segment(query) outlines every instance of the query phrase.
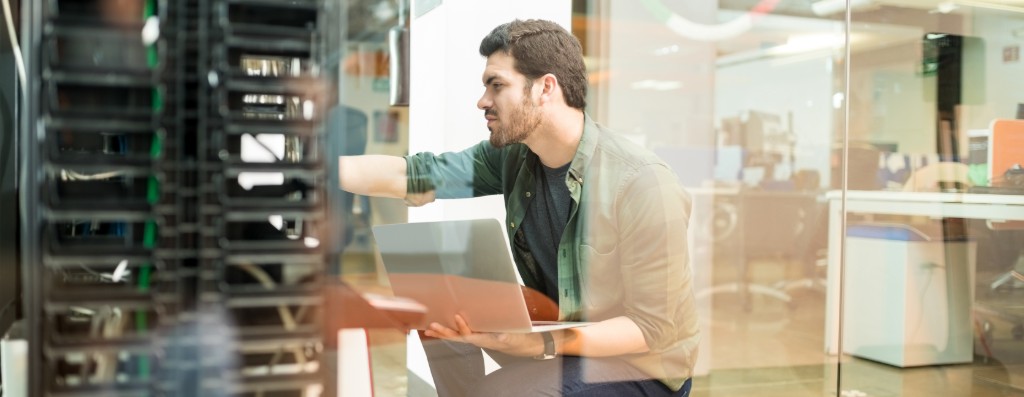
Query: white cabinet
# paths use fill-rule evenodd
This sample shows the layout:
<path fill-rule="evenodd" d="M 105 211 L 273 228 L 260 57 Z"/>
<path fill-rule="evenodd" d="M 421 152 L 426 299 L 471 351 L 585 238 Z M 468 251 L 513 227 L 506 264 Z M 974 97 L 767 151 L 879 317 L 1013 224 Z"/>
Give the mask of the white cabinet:
<path fill-rule="evenodd" d="M 973 280 L 976 243 L 963 241 L 909 241 L 849 236 L 847 240 L 845 276 L 843 282 L 843 352 L 900 367 L 971 362 L 973 358 L 973 339 L 971 309 L 973 298 Z"/>

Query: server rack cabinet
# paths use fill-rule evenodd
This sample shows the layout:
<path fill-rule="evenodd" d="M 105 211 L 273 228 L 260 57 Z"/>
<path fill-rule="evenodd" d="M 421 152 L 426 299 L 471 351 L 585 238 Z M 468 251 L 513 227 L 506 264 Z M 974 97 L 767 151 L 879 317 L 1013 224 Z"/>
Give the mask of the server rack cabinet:
<path fill-rule="evenodd" d="M 21 41 L 27 74 L 26 94 L 21 100 L 21 242 L 25 317 L 29 341 L 29 395 L 146 395 L 163 389 L 161 375 L 166 341 L 162 330 L 173 323 L 178 307 L 174 293 L 180 288 L 173 261 L 164 260 L 180 248 L 167 232 L 175 227 L 164 214 L 175 199 L 170 193 L 178 182 L 171 170 L 179 148 L 166 143 L 177 131 L 165 128 L 174 114 L 164 109 L 164 88 L 180 77 L 165 69 L 173 29 L 165 23 L 166 1 L 146 0 L 123 2 L 48 0 L 23 4 Z M 159 30 L 167 34 L 143 38 L 142 30 Z"/>
<path fill-rule="evenodd" d="M 28 81 L 19 111 L 20 240 L 24 319 L 29 343 L 29 394 L 33 396 L 301 396 L 334 392 L 325 369 L 334 367 L 323 353 L 325 337 L 335 334 L 323 322 L 326 264 L 338 258 L 326 221 L 331 200 L 326 189 L 324 116 L 330 85 L 321 80 L 319 67 L 325 4 L 320 0 L 44 0 L 23 5 L 21 39 Z"/>
<path fill-rule="evenodd" d="M 326 250 L 325 221 L 325 168 L 323 126 L 325 85 L 319 78 L 317 44 L 322 30 L 322 3 L 318 0 L 275 2 L 252 0 L 212 0 L 208 34 L 209 63 L 205 75 L 209 89 L 205 123 L 198 131 L 206 145 L 200 153 L 201 217 L 203 227 L 201 269 L 201 303 L 224 311 L 226 316 L 211 316 L 203 327 L 228 331 L 203 340 L 210 348 L 223 348 L 227 354 L 211 361 L 203 395 L 303 395 L 324 389 L 323 343 L 325 334 L 323 305 Z"/>

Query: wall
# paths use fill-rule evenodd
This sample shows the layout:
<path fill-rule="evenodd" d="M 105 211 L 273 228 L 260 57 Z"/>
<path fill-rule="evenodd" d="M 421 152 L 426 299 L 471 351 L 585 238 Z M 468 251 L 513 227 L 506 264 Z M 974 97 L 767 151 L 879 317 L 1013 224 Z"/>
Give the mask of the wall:
<path fill-rule="evenodd" d="M 480 40 L 496 26 L 514 19 L 542 18 L 555 21 L 570 29 L 570 1 L 533 0 L 516 2 L 468 0 L 446 0 L 438 7 L 412 20 L 411 70 L 411 91 L 409 153 L 428 151 L 437 153 L 461 150 L 488 138 L 489 134 L 482 111 L 476 108 L 476 103 L 483 91 L 481 77 L 486 61 L 478 52 Z M 409 210 L 409 221 L 422 221 L 444 219 L 463 219 L 489 217 L 504 221 L 504 208 L 501 196 L 472 199 L 472 201 L 448 200 Z M 414 3 L 413 14 L 417 13 Z"/>
<path fill-rule="evenodd" d="M 716 73 L 715 100 L 715 120 L 720 121 L 723 117 L 738 116 L 745 111 L 755 110 L 779 115 L 785 120 L 792 112 L 792 131 L 796 137 L 794 170 L 811 169 L 818 171 L 823 186 L 828 186 L 830 142 L 834 126 L 832 97 L 837 88 L 833 86 L 833 64 L 831 52 L 827 51 L 812 59 L 763 59 L 719 68 Z"/>
<path fill-rule="evenodd" d="M 982 38 L 984 51 L 983 58 L 982 73 L 977 73 L 971 76 L 965 76 L 964 84 L 984 84 L 984 99 L 978 104 L 968 104 L 969 111 L 961 125 L 961 129 L 986 129 L 993 118 L 1015 118 L 1016 106 L 1024 101 L 1024 63 L 1020 60 L 1009 62 L 1003 62 L 1003 47 L 1013 46 L 1024 47 L 1024 18 L 1011 14 L 978 10 L 973 16 L 971 36 Z M 1018 31 L 1020 36 L 1014 36 L 1014 30 Z"/>
<path fill-rule="evenodd" d="M 597 119 L 613 130 L 635 136 L 636 140 L 649 148 L 664 147 L 688 147 L 713 145 L 712 94 L 714 87 L 715 48 L 713 43 L 682 36 L 673 32 L 649 9 L 638 2 L 608 1 L 607 30 L 600 35 L 603 42 L 601 58 L 607 62 L 603 71 L 609 78 L 593 83 L 600 108 L 590 110 Z M 716 23 L 717 2 L 664 2 L 676 15 L 696 23 L 711 24 Z"/>
<path fill-rule="evenodd" d="M 921 75 L 922 50 L 920 39 L 903 44 L 855 54 L 852 61 L 850 104 L 851 108 L 850 141 L 869 140 L 898 143 L 900 152 L 913 153 L 932 153 L 936 152 L 935 133 L 936 104 L 935 77 Z M 1007 13 L 965 8 L 963 14 L 964 24 L 941 23 L 928 19 L 918 19 L 921 37 L 927 32 L 940 32 L 964 35 L 969 38 L 965 43 L 962 105 L 960 111 L 961 150 L 966 150 L 966 130 L 987 128 L 993 118 L 1014 118 L 1017 104 L 1024 103 L 1024 79 L 1019 78 L 1024 72 L 1024 61 L 1003 62 L 1003 48 L 1010 46 L 1024 46 L 1024 37 L 1014 36 L 1014 30 L 1022 29 L 1022 18 Z"/>
<path fill-rule="evenodd" d="M 936 115 L 936 79 L 932 76 L 923 76 L 921 72 L 922 52 L 921 40 L 924 30 L 908 41 L 902 38 L 901 43 L 854 53 L 851 62 L 850 89 L 848 101 L 850 108 L 849 138 L 851 142 L 876 142 L 897 143 L 899 152 L 910 153 L 936 153 L 935 125 Z"/>

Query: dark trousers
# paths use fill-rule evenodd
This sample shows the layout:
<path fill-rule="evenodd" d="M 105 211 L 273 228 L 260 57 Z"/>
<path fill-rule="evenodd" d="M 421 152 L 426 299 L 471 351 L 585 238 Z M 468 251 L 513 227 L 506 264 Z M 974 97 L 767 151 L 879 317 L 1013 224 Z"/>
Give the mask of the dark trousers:
<path fill-rule="evenodd" d="M 590 358 L 571 356 L 560 356 L 555 359 L 538 361 L 531 358 L 515 357 L 492 351 L 486 352 L 502 367 L 485 376 L 484 360 L 481 349 L 473 345 L 427 338 L 422 338 L 431 371 L 439 397 L 452 397 L 549 396 L 644 396 L 689 397 L 691 382 L 687 381 L 679 391 L 674 392 L 659 381 L 651 378 L 622 360 L 611 358 Z"/>

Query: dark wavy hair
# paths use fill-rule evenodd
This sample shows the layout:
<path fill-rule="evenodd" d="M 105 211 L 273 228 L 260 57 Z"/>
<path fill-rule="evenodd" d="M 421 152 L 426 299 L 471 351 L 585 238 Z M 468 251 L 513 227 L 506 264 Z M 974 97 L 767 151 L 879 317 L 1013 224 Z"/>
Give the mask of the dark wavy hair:
<path fill-rule="evenodd" d="M 562 87 L 566 103 L 571 107 L 581 110 L 585 108 L 588 85 L 587 75 L 582 53 L 582 49 L 578 39 L 559 25 L 551 21 L 531 19 L 523 21 L 517 19 L 494 28 L 481 42 L 479 51 L 482 56 L 487 57 L 499 51 L 510 55 L 514 60 L 515 69 L 527 77 L 527 88 L 531 87 L 533 80 L 549 73 L 555 75 Z"/>

